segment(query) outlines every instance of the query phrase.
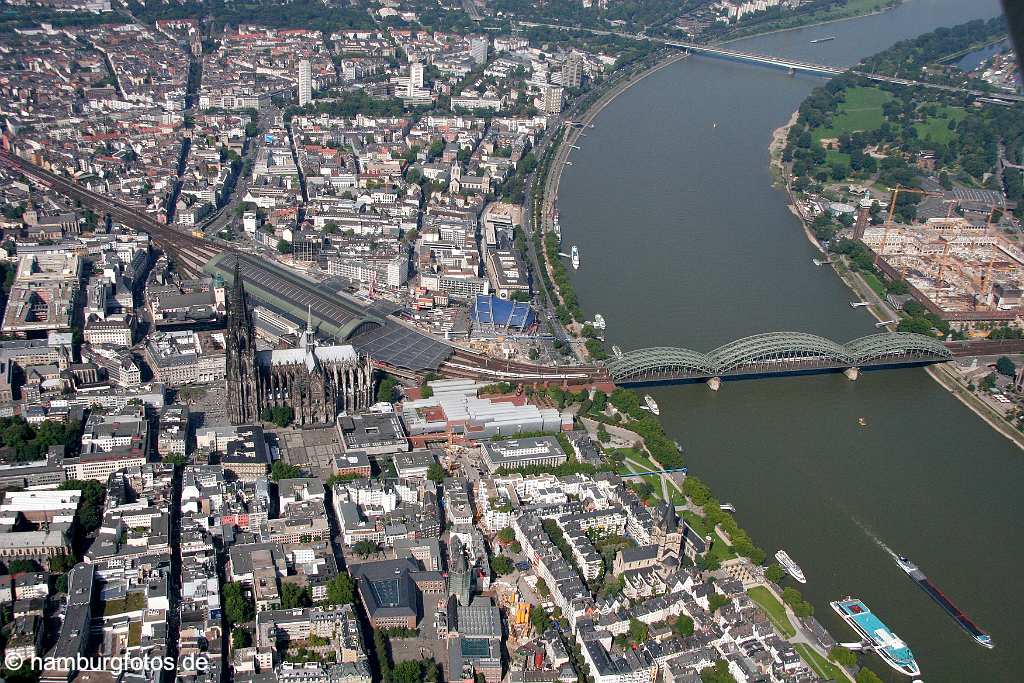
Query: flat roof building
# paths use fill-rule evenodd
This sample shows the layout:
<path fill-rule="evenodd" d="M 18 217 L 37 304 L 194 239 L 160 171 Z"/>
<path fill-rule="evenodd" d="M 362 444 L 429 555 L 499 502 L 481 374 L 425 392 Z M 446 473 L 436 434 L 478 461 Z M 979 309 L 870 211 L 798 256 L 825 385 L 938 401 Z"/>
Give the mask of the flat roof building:
<path fill-rule="evenodd" d="M 344 449 L 362 451 L 368 455 L 376 455 L 397 453 L 408 451 L 409 445 L 401 420 L 396 413 L 363 413 L 354 415 L 345 415 L 338 418 L 337 425 L 338 432 Z"/>
<path fill-rule="evenodd" d="M 493 441 L 483 444 L 483 460 L 488 469 L 492 473 L 500 469 L 518 469 L 532 465 L 551 466 L 558 465 L 567 461 L 567 456 L 556 438 L 551 436 L 545 436 L 501 441 Z"/>

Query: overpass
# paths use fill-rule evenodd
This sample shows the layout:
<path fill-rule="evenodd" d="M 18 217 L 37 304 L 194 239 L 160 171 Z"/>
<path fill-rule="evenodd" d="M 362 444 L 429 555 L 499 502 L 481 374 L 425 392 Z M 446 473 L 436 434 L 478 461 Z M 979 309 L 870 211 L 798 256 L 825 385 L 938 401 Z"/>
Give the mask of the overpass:
<path fill-rule="evenodd" d="M 716 391 L 723 380 L 832 372 L 842 371 L 851 379 L 856 379 L 861 370 L 915 366 L 948 361 L 954 357 L 943 342 L 932 337 L 908 333 L 881 333 L 859 338 L 843 344 L 812 334 L 797 332 L 770 332 L 735 340 L 706 353 L 683 348 L 659 347 L 635 350 L 609 361 L 607 366 L 611 380 L 618 385 L 643 385 L 705 381 Z"/>

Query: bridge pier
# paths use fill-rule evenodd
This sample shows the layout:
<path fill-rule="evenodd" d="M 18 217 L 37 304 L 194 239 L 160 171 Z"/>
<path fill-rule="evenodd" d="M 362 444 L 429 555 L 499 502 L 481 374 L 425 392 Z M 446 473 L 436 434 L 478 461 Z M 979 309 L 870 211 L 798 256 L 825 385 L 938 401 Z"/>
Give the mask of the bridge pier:
<path fill-rule="evenodd" d="M 712 391 L 718 391 L 720 387 L 721 383 L 721 379 L 718 377 L 713 377 L 706 381 L 708 386 Z"/>
<path fill-rule="evenodd" d="M 851 381 L 857 380 L 859 376 L 859 368 L 855 367 L 850 367 L 843 371 L 844 375 Z"/>

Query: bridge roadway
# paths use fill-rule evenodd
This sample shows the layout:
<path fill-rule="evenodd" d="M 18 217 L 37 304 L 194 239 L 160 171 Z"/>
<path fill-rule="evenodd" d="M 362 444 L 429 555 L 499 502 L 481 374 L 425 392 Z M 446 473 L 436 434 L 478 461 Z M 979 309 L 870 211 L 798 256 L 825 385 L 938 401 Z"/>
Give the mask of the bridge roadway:
<path fill-rule="evenodd" d="M 707 55 L 783 68 L 823 76 L 835 76 L 849 71 L 854 74 L 878 82 L 884 82 L 907 86 L 918 86 L 932 89 L 965 94 L 984 100 L 989 100 L 1004 104 L 1011 103 L 1024 102 L 1024 96 L 1015 93 L 995 91 L 992 92 L 901 78 L 858 70 L 819 64 L 755 53 L 680 41 L 662 41 L 665 45 Z"/>
<path fill-rule="evenodd" d="M 886 75 L 859 71 L 848 68 L 821 64 L 745 51 L 736 50 L 720 46 L 673 40 L 623 32 L 565 26 L 556 24 L 529 22 L 518 22 L 524 26 L 536 26 L 568 31 L 583 31 L 594 34 L 612 36 L 637 40 L 645 40 L 669 47 L 706 55 L 788 69 L 823 76 L 834 76 L 848 71 L 871 80 L 909 86 L 918 86 L 970 95 L 984 101 L 991 101 L 1004 104 L 1009 103 L 1024 102 L 1024 95 L 1006 92 L 989 92 L 894 77 Z"/>
<path fill-rule="evenodd" d="M 907 86 L 918 86 L 932 89 L 965 94 L 978 98 L 1003 103 L 1011 103 L 1024 102 L 1024 96 L 1014 93 L 996 91 L 992 92 L 907 79 L 903 79 L 891 76 L 841 67 L 820 64 L 709 45 L 705 45 L 683 41 L 672 41 L 649 38 L 652 42 L 660 42 L 667 46 L 707 55 L 783 68 L 823 76 L 835 76 L 849 71 L 854 74 L 878 82 L 884 82 Z"/>

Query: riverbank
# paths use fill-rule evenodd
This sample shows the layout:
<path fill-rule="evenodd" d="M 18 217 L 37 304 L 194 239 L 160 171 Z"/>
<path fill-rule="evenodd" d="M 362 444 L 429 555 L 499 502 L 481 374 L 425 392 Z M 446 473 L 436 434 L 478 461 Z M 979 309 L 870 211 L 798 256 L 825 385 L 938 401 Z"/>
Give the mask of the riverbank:
<path fill-rule="evenodd" d="M 545 180 L 544 199 L 542 210 L 544 216 L 551 216 L 557 199 L 557 195 L 561 178 L 571 147 L 583 133 L 584 128 L 589 125 L 604 108 L 627 90 L 652 74 L 685 58 L 687 53 L 674 53 L 660 60 L 650 67 L 641 71 L 634 76 L 625 77 L 597 99 L 581 116 L 579 120 L 584 125 L 580 127 L 570 127 L 565 134 L 555 158 L 552 162 Z"/>
<path fill-rule="evenodd" d="M 789 132 L 799 119 L 799 110 L 795 110 L 791 115 L 786 124 L 775 129 L 772 134 L 772 139 L 769 145 L 769 161 L 774 183 L 779 184 L 784 184 L 788 187 L 787 177 L 782 159 L 782 155 L 788 139 Z"/>
<path fill-rule="evenodd" d="M 612 86 L 596 100 L 581 115 L 572 119 L 583 125 L 565 128 L 558 149 L 551 160 L 543 183 L 544 195 L 541 201 L 541 214 L 547 218 L 553 217 L 559 197 L 562 176 L 574 146 L 591 138 L 581 137 L 587 133 L 596 117 L 617 97 L 652 74 L 684 58 L 685 54 L 671 54 L 653 65 Z M 707 514 L 706 504 L 713 504 L 715 514 L 728 518 L 718 523 L 729 525 L 734 540 L 739 538 L 743 539 L 743 544 L 750 543 L 748 535 L 736 523 L 735 517 L 719 512 L 717 499 L 713 498 L 711 492 L 694 476 L 687 476 L 686 481 L 701 495 L 682 491 L 686 486 L 673 481 L 670 476 L 663 474 L 661 480 L 661 498 L 674 503 L 684 505 L 690 510 L 701 509 Z M 761 563 L 768 564 L 764 559 L 764 551 L 754 546 L 742 553 L 755 564 Z M 821 644 L 808 638 L 806 643 L 821 659 L 827 659 L 828 653 Z M 662 462 L 649 446 L 648 439 L 640 436 L 644 450 L 652 463 Z M 551 254 L 544 249 L 545 259 L 543 266 L 548 273 L 552 274 Z M 655 437 L 665 440 L 661 418 L 654 418 L 658 427 Z M 579 420 L 592 432 L 596 434 L 597 424 L 588 424 L 594 417 Z M 602 421 L 609 432 L 620 425 Z M 640 395 L 635 392 L 628 392 L 638 399 Z"/>
<path fill-rule="evenodd" d="M 572 150 L 586 129 L 605 107 L 630 88 L 652 74 L 685 58 L 687 53 L 673 53 L 659 60 L 651 66 L 636 73 L 624 76 L 605 91 L 580 115 L 578 121 L 581 125 L 563 127 L 561 139 L 557 141 L 553 157 L 547 167 L 543 180 L 543 188 L 539 214 L 534 222 L 534 238 L 540 238 L 534 244 L 545 273 L 544 281 L 549 282 L 556 301 L 564 305 L 565 297 L 556 280 L 556 272 L 552 259 L 558 256 L 552 255 L 547 245 L 548 222 L 554 220 L 561 177 Z M 582 337 L 583 321 L 574 321 L 564 326 L 576 338 Z M 583 345 L 576 350 L 583 361 L 593 356 L 592 350 Z"/>
<path fill-rule="evenodd" d="M 725 45 L 742 40 L 764 37 L 802 29 L 819 27 L 846 21 L 883 14 L 897 8 L 908 0 L 899 0 L 893 4 L 880 9 L 862 12 L 855 12 L 845 16 L 838 16 L 833 18 L 758 32 L 736 36 L 723 41 L 718 44 Z"/>
<path fill-rule="evenodd" d="M 953 370 L 943 367 L 928 366 L 927 371 L 929 376 L 998 433 L 1012 442 L 1024 451 L 1024 435 L 969 390 Z M 781 159 L 782 151 L 785 146 L 789 131 L 798 119 L 799 111 L 795 111 L 786 124 L 774 130 L 769 148 L 770 163 L 774 184 L 781 184 L 787 193 L 790 210 L 799 221 L 809 243 L 822 254 L 826 253 L 811 229 L 811 219 L 805 215 L 791 188 L 792 177 L 788 173 Z M 841 256 L 833 256 L 832 268 L 838 277 L 860 301 L 870 301 L 869 312 L 879 323 L 897 319 L 899 315 L 870 286 L 859 273 L 839 264 L 846 264 Z"/>

